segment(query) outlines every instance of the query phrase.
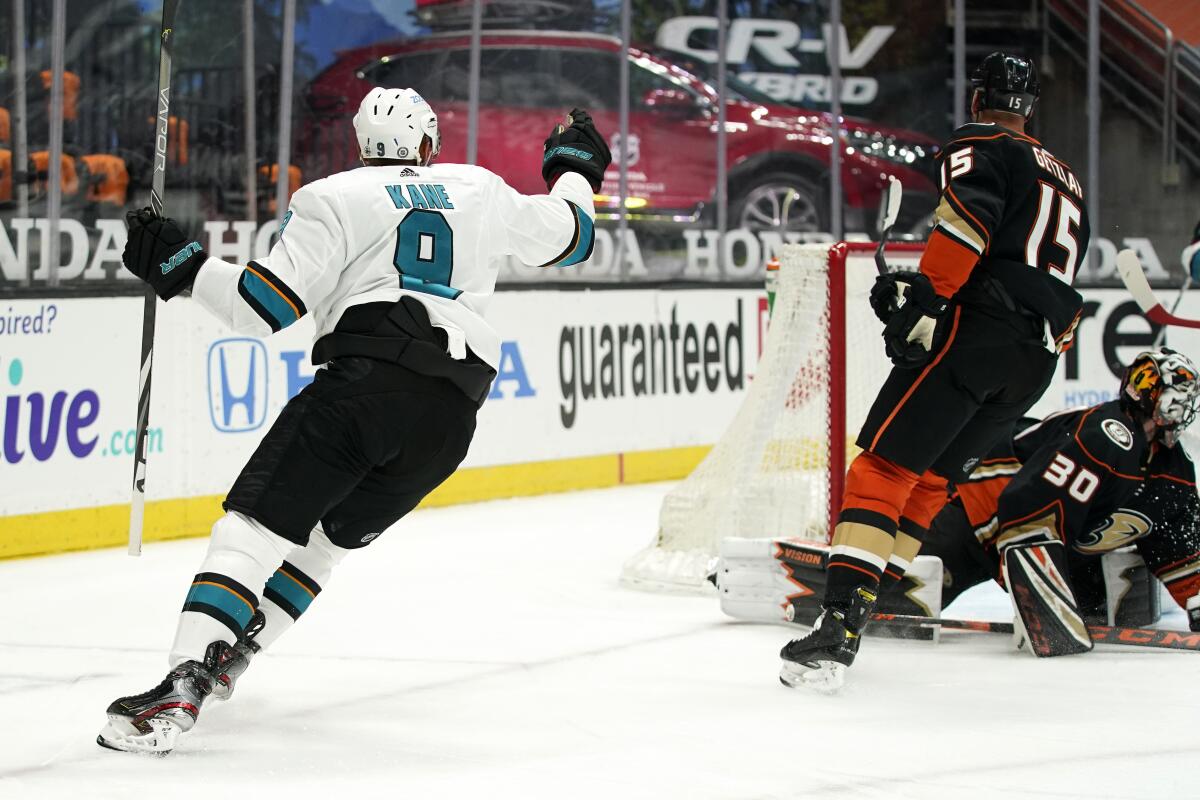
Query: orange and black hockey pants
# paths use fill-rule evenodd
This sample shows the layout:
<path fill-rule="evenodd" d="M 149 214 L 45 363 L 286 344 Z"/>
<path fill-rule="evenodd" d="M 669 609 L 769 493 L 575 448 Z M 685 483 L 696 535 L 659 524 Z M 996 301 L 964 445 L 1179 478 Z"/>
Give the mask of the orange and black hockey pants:
<path fill-rule="evenodd" d="M 898 580 L 916 554 L 933 518 L 946 503 L 949 486 L 965 478 L 997 441 L 1010 434 L 1013 425 L 1036 403 L 1049 384 L 1058 358 L 1042 344 L 1040 331 L 1027 318 L 1007 319 L 956 305 L 947 316 L 948 327 L 931 359 L 922 367 L 892 369 L 869 412 L 856 443 L 864 451 L 854 459 L 847 474 L 842 505 L 829 557 L 825 605 L 845 608 L 858 587 L 877 592 L 881 579 Z"/>

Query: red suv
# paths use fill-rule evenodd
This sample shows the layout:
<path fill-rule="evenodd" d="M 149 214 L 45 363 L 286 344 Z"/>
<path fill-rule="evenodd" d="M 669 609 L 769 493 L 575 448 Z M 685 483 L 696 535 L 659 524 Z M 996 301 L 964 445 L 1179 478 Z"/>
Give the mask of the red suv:
<path fill-rule="evenodd" d="M 503 176 L 514 188 L 527 193 L 545 191 L 539 175 L 543 137 L 572 105 L 587 108 L 610 141 L 615 161 L 597 198 L 598 212 L 618 207 L 619 40 L 602 35 L 536 31 L 492 31 L 482 35 L 477 163 Z M 712 208 L 716 183 L 717 93 L 712 85 L 662 58 L 632 47 L 628 53 L 630 106 L 628 160 L 629 212 L 641 218 L 695 221 Z M 296 156 L 308 177 L 348 168 L 357 158 L 349 120 L 372 85 L 415 87 L 438 113 L 443 139 L 441 161 L 465 161 L 470 37 L 456 32 L 347 50 L 306 88 L 310 114 Z M 786 222 L 787 230 L 828 231 L 829 114 L 780 105 L 731 77 L 727 110 L 729 226 L 756 229 L 780 227 L 784 197 L 795 191 Z M 922 134 L 846 117 L 846 146 L 842 171 L 846 231 L 871 230 L 881 192 L 889 175 L 896 175 L 906 188 L 900 231 L 912 230 L 924 224 L 936 201 L 931 166 L 937 143 Z"/>

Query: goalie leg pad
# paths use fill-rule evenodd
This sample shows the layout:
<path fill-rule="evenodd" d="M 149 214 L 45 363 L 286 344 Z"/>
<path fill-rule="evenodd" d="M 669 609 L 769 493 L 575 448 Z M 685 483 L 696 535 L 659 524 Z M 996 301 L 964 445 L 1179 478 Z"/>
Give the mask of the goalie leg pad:
<path fill-rule="evenodd" d="M 731 617 L 758 622 L 789 623 L 812 626 L 821 612 L 827 575 L 826 570 L 829 547 L 822 543 L 789 539 L 752 539 L 728 537 L 720 544 L 720 555 L 709 578 L 717 588 L 723 612 Z M 941 612 L 942 562 L 938 557 L 918 556 L 909 567 L 905 577 L 891 594 L 892 602 L 888 612 L 937 617 Z M 878 624 L 867 629 L 869 635 L 896 635 L 894 630 Z M 908 635 L 904 638 L 937 639 L 938 627 L 920 629 L 925 635 Z"/>
<path fill-rule="evenodd" d="M 717 587 L 723 613 L 736 618 L 754 621 L 779 623 L 792 621 L 811 626 L 820 612 L 820 603 L 825 589 L 828 548 L 825 544 L 787 539 L 766 538 L 750 539 L 730 537 L 721 541 L 718 561 L 711 579 Z"/>
<path fill-rule="evenodd" d="M 1067 577 L 1067 557 L 1065 546 L 1059 541 L 1037 543 L 1023 543 L 1010 546 L 1005 550 L 1003 566 L 1005 578 L 1016 613 L 1014 636 L 1019 650 L 1025 645 L 1036 657 L 1048 657 L 1087 652 L 1093 648 L 1093 643 Z"/>
<path fill-rule="evenodd" d="M 1135 552 L 1113 552 L 1102 555 L 1101 561 L 1106 597 L 1107 624 L 1111 626 L 1145 627 L 1157 622 L 1161 614 L 1160 595 L 1158 583 L 1141 556 Z"/>

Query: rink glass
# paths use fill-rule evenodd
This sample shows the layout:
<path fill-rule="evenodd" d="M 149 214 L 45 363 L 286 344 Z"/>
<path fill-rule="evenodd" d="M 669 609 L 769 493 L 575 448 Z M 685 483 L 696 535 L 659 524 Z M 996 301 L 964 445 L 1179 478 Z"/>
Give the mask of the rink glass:
<path fill-rule="evenodd" d="M 504 265 L 500 286 L 552 282 L 628 285 L 648 282 L 761 283 L 765 263 L 780 242 L 872 236 L 879 188 L 890 174 L 906 186 L 897 235 L 923 239 L 936 197 L 933 158 L 968 98 L 955 92 L 956 55 L 969 71 L 989 50 L 1007 48 L 1033 56 L 1040 68 L 1044 95 L 1032 131 L 1076 170 L 1088 194 L 1097 240 L 1080 285 L 1112 285 L 1116 248 L 1137 247 L 1156 285 L 1179 284 L 1179 253 L 1200 212 L 1196 173 L 1200 166 L 1200 57 L 1165 28 L 1126 4 L 1099 2 L 1097 36 L 1089 37 L 1089 0 L 1036 0 L 1016 4 L 915 0 L 898 16 L 885 3 L 771 0 L 750 4 L 711 0 L 558 0 L 543 3 L 489 2 L 478 5 L 444 0 L 209 0 L 183 3 L 178 24 L 167 209 L 199 233 L 212 254 L 240 261 L 266 252 L 290 194 L 305 183 L 356 165 L 351 119 L 359 99 L 371 85 L 410 86 L 423 93 L 440 115 L 444 161 L 478 162 L 524 192 L 543 191 L 538 167 L 543 138 L 573 105 L 591 110 L 616 158 L 596 199 L 598 236 L 594 260 L 582 269 L 549 273 Z M 0 291 L 5 294 L 138 292 L 119 266 L 123 212 L 147 201 L 160 3 L 145 0 L 49 0 L 0 0 Z M 832 118 L 830 41 L 839 41 L 840 118 Z M 1095 84 L 1102 112 L 1089 128 L 1089 86 Z M 835 128 L 841 164 L 833 171 Z"/>

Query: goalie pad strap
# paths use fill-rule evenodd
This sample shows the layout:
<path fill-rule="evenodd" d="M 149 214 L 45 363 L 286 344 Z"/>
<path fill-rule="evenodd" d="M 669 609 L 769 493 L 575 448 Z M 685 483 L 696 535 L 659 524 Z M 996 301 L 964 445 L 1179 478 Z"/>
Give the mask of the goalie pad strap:
<path fill-rule="evenodd" d="M 1025 644 L 1036 657 L 1050 657 L 1091 651 L 1093 644 L 1087 626 L 1079 610 L 1067 576 L 1066 551 L 1062 541 L 1015 544 L 1005 549 L 1003 567 L 1005 578 L 1016 613 L 1014 632 L 1019 649 Z"/>

